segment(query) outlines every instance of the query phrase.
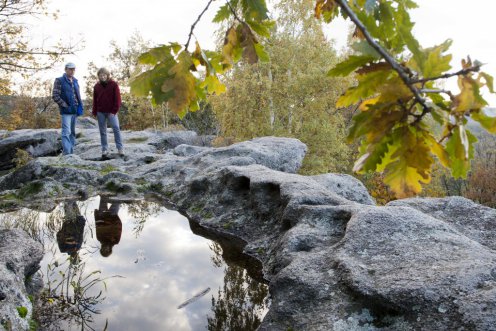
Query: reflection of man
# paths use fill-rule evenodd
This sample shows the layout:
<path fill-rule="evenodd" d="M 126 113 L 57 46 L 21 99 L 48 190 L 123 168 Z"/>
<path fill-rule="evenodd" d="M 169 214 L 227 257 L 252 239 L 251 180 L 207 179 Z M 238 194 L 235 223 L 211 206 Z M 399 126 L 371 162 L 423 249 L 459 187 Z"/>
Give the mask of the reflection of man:
<path fill-rule="evenodd" d="M 69 254 L 71 258 L 71 263 L 76 263 L 78 259 L 78 252 L 82 245 L 84 229 L 86 220 L 80 213 L 79 209 L 75 201 L 64 202 L 64 221 L 61 229 L 57 233 L 57 241 L 60 252 Z"/>
<path fill-rule="evenodd" d="M 108 200 L 103 197 L 100 200 L 99 209 L 94 211 L 96 228 L 96 236 L 101 245 L 100 253 L 104 257 L 108 257 L 112 252 L 112 247 L 119 243 L 122 231 L 122 224 L 118 215 L 119 207 L 119 203 L 115 202 L 111 203 L 110 209 L 108 206 Z"/>

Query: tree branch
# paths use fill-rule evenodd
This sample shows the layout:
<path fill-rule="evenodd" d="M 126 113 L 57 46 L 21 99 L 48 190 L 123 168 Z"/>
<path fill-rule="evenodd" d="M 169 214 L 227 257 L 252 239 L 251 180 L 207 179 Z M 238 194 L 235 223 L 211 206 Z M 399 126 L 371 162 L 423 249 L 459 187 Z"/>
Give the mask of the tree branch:
<path fill-rule="evenodd" d="M 200 20 L 203 15 L 208 9 L 210 5 L 214 0 L 209 0 L 208 4 L 200 14 L 194 23 L 192 24 L 191 29 L 189 34 L 188 39 L 185 45 L 185 50 L 187 50 L 196 25 Z"/>
<path fill-rule="evenodd" d="M 368 43 L 385 59 L 398 74 L 402 80 L 409 89 L 413 94 L 417 102 L 422 105 L 423 109 L 427 111 L 429 108 L 426 103 L 425 99 L 421 97 L 419 90 L 412 84 L 414 84 L 410 79 L 405 68 L 400 65 L 381 45 L 376 42 L 370 34 L 367 29 L 354 12 L 348 5 L 347 1 L 343 0 L 335 0 L 336 2 L 352 21 L 363 34 Z"/>
<path fill-rule="evenodd" d="M 444 79 L 449 78 L 454 76 L 465 75 L 471 72 L 478 72 L 480 69 L 480 65 L 476 65 L 478 66 L 474 66 L 467 68 L 466 68 L 454 73 L 446 73 L 446 74 L 434 77 L 420 79 L 411 81 L 412 84 L 419 83 L 423 83 L 440 79 Z"/>
<path fill-rule="evenodd" d="M 67 55 L 74 54 L 71 50 L 67 49 L 63 49 L 59 51 L 42 51 L 44 50 L 36 51 L 32 51 L 12 50 L 4 50 L 0 49 L 0 54 L 12 54 L 33 55 L 41 55 L 54 56 Z"/>
<path fill-rule="evenodd" d="M 245 22 L 239 18 L 236 12 L 232 6 L 229 0 L 226 1 L 226 2 L 231 12 L 235 18 L 237 20 L 242 23 Z"/>
<path fill-rule="evenodd" d="M 422 93 L 432 93 L 439 94 L 443 93 L 447 94 L 451 93 L 451 92 L 447 90 L 437 89 L 420 89 L 419 92 Z"/>

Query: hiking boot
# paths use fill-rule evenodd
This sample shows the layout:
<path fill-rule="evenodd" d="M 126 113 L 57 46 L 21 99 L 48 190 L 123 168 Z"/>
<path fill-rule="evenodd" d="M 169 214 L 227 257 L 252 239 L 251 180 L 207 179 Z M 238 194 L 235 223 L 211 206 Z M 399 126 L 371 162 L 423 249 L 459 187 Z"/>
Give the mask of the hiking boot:
<path fill-rule="evenodd" d="M 123 156 L 125 156 L 124 152 L 121 148 L 119 151 L 118 149 L 118 155 L 122 157 Z"/>
<path fill-rule="evenodd" d="M 108 151 L 102 151 L 102 159 L 107 159 L 108 157 Z"/>

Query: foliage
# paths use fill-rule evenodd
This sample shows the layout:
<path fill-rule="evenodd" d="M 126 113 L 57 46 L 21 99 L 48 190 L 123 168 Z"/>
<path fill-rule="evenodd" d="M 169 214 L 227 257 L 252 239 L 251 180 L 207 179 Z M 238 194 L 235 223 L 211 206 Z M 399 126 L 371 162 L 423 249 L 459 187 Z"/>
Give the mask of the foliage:
<path fill-rule="evenodd" d="M 215 131 L 215 122 L 212 121 L 212 114 L 208 107 L 204 104 L 200 105 L 201 109 L 208 110 L 199 112 L 199 116 L 189 116 L 183 121 L 179 121 L 176 114 L 172 112 L 167 104 L 154 104 L 147 96 L 137 96 L 130 93 L 129 88 L 130 80 L 133 74 L 138 74 L 143 71 L 143 65 L 138 63 L 138 56 L 150 48 L 150 42 L 145 40 L 138 32 L 134 32 L 123 46 L 114 41 L 110 42 L 110 51 L 106 59 L 109 64 L 108 68 L 112 74 L 112 76 L 119 84 L 121 92 L 122 104 L 119 114 L 119 119 L 121 128 L 135 130 L 144 130 L 149 128 L 167 130 L 172 129 L 177 125 L 183 125 L 188 129 L 198 129 L 210 132 Z M 90 74 L 84 77 L 86 81 L 96 83 L 98 80 L 97 74 L 98 67 L 93 61 L 88 64 Z M 93 91 L 94 84 L 88 83 L 85 91 L 86 97 L 87 109 L 91 109 L 92 105 Z"/>
<path fill-rule="evenodd" d="M 221 7 L 213 22 L 228 22 L 229 26 L 226 33 L 224 47 L 219 51 L 211 51 L 203 50 L 197 40 L 195 44 L 195 50 L 191 53 L 188 48 L 193 32 L 194 24 L 190 33 L 188 40 L 184 46 L 177 43 L 171 43 L 153 48 L 139 57 L 139 62 L 146 67 L 145 71 L 133 78 L 130 89 L 138 96 L 151 96 L 152 103 L 156 105 L 167 101 L 170 109 L 183 118 L 189 110 L 193 112 L 199 110 L 199 102 L 206 99 L 207 93 L 218 94 L 225 92 L 225 87 L 220 81 L 218 75 L 222 74 L 241 59 L 249 63 L 254 63 L 260 60 L 269 60 L 263 46 L 259 42 L 256 35 L 268 38 L 273 22 L 269 20 L 267 7 L 264 0 L 232 0 Z M 199 17 L 198 21 L 213 0 L 210 0 L 206 8 Z M 194 74 L 199 70 L 203 70 L 203 75 Z"/>
<path fill-rule="evenodd" d="M 82 262 L 72 263 L 68 257 L 65 261 L 60 262 L 56 259 L 47 265 L 47 269 L 44 275 L 45 287 L 39 294 L 35 303 L 34 317 L 38 325 L 43 329 L 47 329 L 55 327 L 58 329 L 64 324 L 71 324 L 73 321 L 83 329 L 96 330 L 91 326 L 94 314 L 99 314 L 98 306 L 106 299 L 103 291 L 106 290 L 106 280 L 115 276 L 105 278 L 101 277 L 101 271 L 97 270 L 90 272 L 86 269 L 86 263 Z"/>
<path fill-rule="evenodd" d="M 225 268 L 224 283 L 223 288 L 218 289 L 217 300 L 213 295 L 211 300 L 213 316 L 207 316 L 208 324 L 207 329 L 210 331 L 217 331 L 238 330 L 243 331 L 256 330 L 261 323 L 261 314 L 269 306 L 268 291 L 268 286 L 249 277 L 246 270 L 237 265 L 228 263 L 227 268 Z M 209 247 L 216 254 L 212 258 L 213 263 L 217 267 L 223 267 L 222 259 L 227 258 L 222 256 L 222 248 L 215 243 Z"/>
<path fill-rule="evenodd" d="M 148 137 L 133 137 L 135 138 L 131 138 L 126 141 L 128 143 L 142 143 L 147 141 L 148 139 Z"/>
<path fill-rule="evenodd" d="M 354 72 L 357 84 L 346 91 L 337 101 L 336 107 L 346 107 L 358 104 L 360 112 L 356 115 L 348 137 L 350 141 L 361 140 L 360 155 L 354 166 L 356 173 L 384 172 L 384 180 L 400 198 L 421 192 L 421 185 L 430 182 L 435 158 L 457 178 L 466 177 L 470 166 L 475 138 L 467 129 L 467 119 L 471 117 L 491 133 L 496 132 L 496 118 L 488 115 L 483 109 L 487 104 L 481 94 L 483 88 L 494 94 L 493 78 L 480 70 L 482 64 L 467 57 L 462 63 L 459 71 L 449 73 L 451 57 L 447 52 L 451 44 L 450 39 L 433 47 L 423 48 L 414 37 L 412 31 L 414 25 L 408 12 L 418 6 L 413 0 L 315 0 L 314 15 L 328 23 L 339 16 L 351 20 L 356 27 L 354 35 L 356 39 L 352 46 L 354 53 L 328 71 L 330 76 L 346 76 Z M 198 101 L 205 99 L 206 94 L 221 94 L 225 88 L 219 81 L 218 75 L 223 74 L 242 58 L 248 63 L 270 59 L 258 39 L 270 37 L 272 27 L 265 0 L 229 0 L 217 13 L 214 22 L 228 22 L 223 48 L 216 52 L 203 50 L 197 41 L 193 53 L 188 48 L 194 27 L 213 0 L 211 0 L 192 26 L 188 40 L 184 46 L 174 43 L 158 46 L 141 55 L 138 61 L 149 68 L 133 79 L 131 86 L 133 92 L 142 96 L 152 95 L 152 102 L 156 104 L 167 102 L 172 110 L 181 116 L 198 109 Z M 460 91 L 456 94 L 442 88 L 445 79 L 457 77 Z M 439 135 L 433 134 L 426 120 L 428 113 L 444 128 Z M 203 76 L 195 74 L 200 68 L 206 72 Z M 245 126 L 253 125 L 246 121 Z"/>
<path fill-rule="evenodd" d="M 26 151 L 22 149 L 17 148 L 16 150 L 15 157 L 13 160 L 15 164 L 15 168 L 17 169 L 22 167 L 32 160 L 32 158 L 30 154 Z"/>
<path fill-rule="evenodd" d="M 19 199 L 25 199 L 29 197 L 30 196 L 35 195 L 42 191 L 43 187 L 44 187 L 44 183 L 40 181 L 33 181 L 28 183 L 23 186 L 18 190 L 17 195 Z"/>
<path fill-rule="evenodd" d="M 488 134 L 483 134 L 479 137 L 479 141 L 475 147 L 475 157 L 473 163 L 473 168 L 468 178 L 465 191 L 464 196 L 484 205 L 494 208 L 496 208 L 496 137 Z"/>
<path fill-rule="evenodd" d="M 130 216 L 134 219 L 134 225 L 132 231 L 137 239 L 143 230 L 145 224 L 147 220 L 154 216 L 158 215 L 162 207 L 156 203 L 144 200 L 141 200 L 134 203 L 128 205 L 128 212 Z"/>
<path fill-rule="evenodd" d="M 149 42 L 145 40 L 137 31 L 130 36 L 125 44 L 121 45 L 114 41 L 110 41 L 110 49 L 105 61 L 109 63 L 107 67 L 111 73 L 113 79 L 117 81 L 120 87 L 122 100 L 122 106 L 119 115 L 120 126 L 124 129 L 142 130 L 152 127 L 156 128 L 156 124 L 161 122 L 160 118 L 157 113 L 151 106 L 150 102 L 145 98 L 135 97 L 129 93 L 129 79 L 132 74 L 140 70 L 137 64 L 137 57 L 149 48 Z M 98 78 L 96 74 L 99 68 L 93 61 L 88 64 L 88 70 L 89 74 L 83 78 L 88 82 L 85 92 L 86 96 L 87 109 L 92 109 L 93 91 L 94 84 L 98 83 Z"/>
<path fill-rule="evenodd" d="M 19 315 L 21 318 L 25 318 L 27 316 L 28 310 L 27 308 L 23 306 L 16 307 L 17 310 Z"/>
<path fill-rule="evenodd" d="M 13 130 L 32 128 L 36 129 L 43 128 L 57 128 L 60 126 L 58 112 L 58 108 L 51 98 L 51 94 L 53 86 L 53 81 L 28 81 L 20 87 L 19 94 L 14 96 L 5 96 L 2 108 L 0 114 L 0 129 Z"/>
<path fill-rule="evenodd" d="M 469 115 L 490 131 L 496 130 L 492 119 L 484 113 L 483 108 L 488 103 L 482 98 L 480 90 L 484 87 L 493 93 L 492 78 L 479 70 L 481 65 L 478 61 L 464 60 L 460 71 L 449 74 L 451 55 L 446 53 L 451 43 L 450 39 L 431 48 L 422 48 L 412 35 L 413 23 L 410 19 L 408 11 L 417 5 L 412 1 L 364 1 L 348 2 L 341 0 L 317 0 L 316 15 L 330 21 L 339 14 L 346 18 L 350 18 L 357 27 L 356 33 L 358 40 L 352 45 L 355 53 L 332 69 L 329 74 L 333 76 L 346 75 L 355 71 L 358 84 L 347 91 L 338 101 L 337 105 L 344 107 L 359 103 L 361 112 L 354 117 L 354 123 L 350 131 L 349 140 L 361 139 L 360 156 L 353 169 L 358 172 L 377 171 L 385 173 L 384 180 L 400 198 L 421 192 L 421 184 L 430 182 L 435 155 L 443 166 L 451 168 L 454 177 L 465 177 L 469 169 L 475 138 L 466 128 L 467 119 Z M 457 76 L 460 93 L 456 95 L 441 88 L 440 80 Z M 444 129 L 439 136 L 434 136 L 426 118 L 429 113 Z"/>
<path fill-rule="evenodd" d="M 343 114 L 335 109 L 334 105 L 338 97 L 349 84 L 350 79 L 326 77 L 322 68 L 334 65 L 338 58 L 330 42 L 326 40 L 322 30 L 322 25 L 311 16 L 311 3 L 292 0 L 283 0 L 276 7 L 276 13 L 281 15 L 273 33 L 270 44 L 264 45 L 271 59 L 270 63 L 238 64 L 223 80 L 227 87 L 227 92 L 219 96 L 209 98 L 220 125 L 222 136 L 236 141 L 250 139 L 257 136 L 270 135 L 295 137 L 307 144 L 309 151 L 304 161 L 301 173 L 314 174 L 332 171 L 347 171 L 350 151 L 345 142 L 345 124 Z"/>
<path fill-rule="evenodd" d="M 110 164 L 106 164 L 101 168 L 100 173 L 103 175 L 105 175 L 109 173 L 114 171 L 118 171 L 119 169 L 114 166 Z"/>
<path fill-rule="evenodd" d="M 379 173 L 367 173 L 357 176 L 363 183 L 366 187 L 371 196 L 375 199 L 377 205 L 384 205 L 389 202 L 397 199 L 395 194 L 389 188 L 384 182 L 384 178 L 383 174 Z"/>
<path fill-rule="evenodd" d="M 47 10 L 45 0 L 2 0 L 0 7 L 0 72 L 2 76 L 0 80 L 0 93 L 4 94 L 9 94 L 10 80 L 11 73 L 21 73 L 25 74 L 40 70 L 49 68 L 64 55 L 72 54 L 74 50 L 72 46 L 59 44 L 54 46 L 48 47 L 43 45 L 37 46 L 32 46 L 28 36 L 28 31 L 27 26 L 24 21 L 28 16 L 50 15 Z M 55 19 L 56 14 L 52 14 Z"/>

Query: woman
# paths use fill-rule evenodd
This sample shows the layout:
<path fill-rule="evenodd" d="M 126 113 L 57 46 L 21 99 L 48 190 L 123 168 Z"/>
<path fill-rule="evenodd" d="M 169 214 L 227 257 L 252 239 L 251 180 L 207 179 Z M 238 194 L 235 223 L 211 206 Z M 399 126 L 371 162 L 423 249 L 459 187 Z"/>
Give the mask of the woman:
<path fill-rule="evenodd" d="M 93 107 L 92 112 L 93 116 L 97 117 L 99 128 L 101 141 L 102 155 L 102 159 L 107 158 L 108 154 L 107 131 L 107 122 L 109 122 L 113 130 L 116 146 L 120 156 L 124 156 L 122 141 L 117 114 L 121 105 L 121 98 L 118 84 L 110 76 L 110 72 L 105 68 L 100 68 L 97 73 L 99 81 L 94 87 L 93 96 Z"/>

